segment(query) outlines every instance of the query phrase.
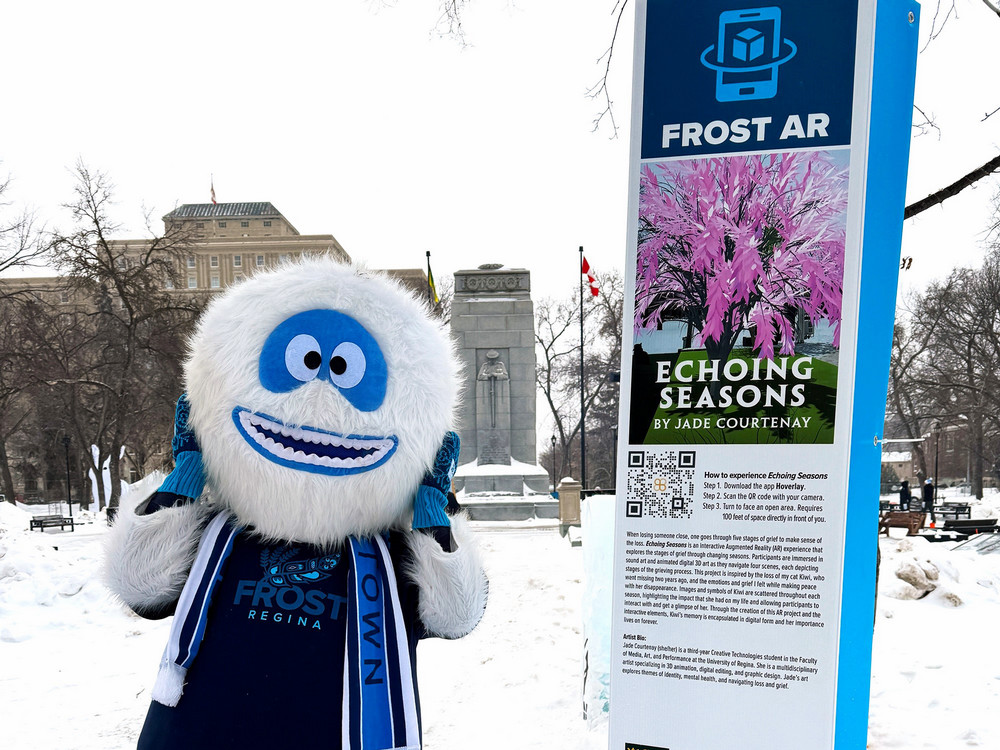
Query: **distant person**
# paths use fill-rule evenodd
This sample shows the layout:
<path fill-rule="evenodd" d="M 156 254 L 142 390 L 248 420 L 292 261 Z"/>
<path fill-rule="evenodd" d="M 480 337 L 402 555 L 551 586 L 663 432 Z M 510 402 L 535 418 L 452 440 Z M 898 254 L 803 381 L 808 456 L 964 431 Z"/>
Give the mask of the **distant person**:
<path fill-rule="evenodd" d="M 934 511 L 934 503 L 935 487 L 931 478 L 927 478 L 923 486 L 922 490 L 923 510 L 930 513 L 932 523 L 936 522 Z"/>
<path fill-rule="evenodd" d="M 908 511 L 909 509 L 912 498 L 912 494 L 908 480 L 902 480 L 899 492 L 899 503 L 901 511 Z"/>

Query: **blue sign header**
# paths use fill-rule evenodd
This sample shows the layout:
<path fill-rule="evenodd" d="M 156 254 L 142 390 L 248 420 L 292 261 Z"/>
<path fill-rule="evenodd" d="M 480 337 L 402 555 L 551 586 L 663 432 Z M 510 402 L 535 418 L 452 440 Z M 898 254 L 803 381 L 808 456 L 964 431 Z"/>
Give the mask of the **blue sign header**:
<path fill-rule="evenodd" d="M 667 43 L 647 44 L 644 69 L 641 159 L 655 159 L 719 153 L 842 146 L 850 143 L 858 1 L 847 0 L 834 6 L 809 0 L 787 0 L 781 4 L 762 7 L 740 7 L 735 0 L 700 0 L 696 3 L 677 0 L 648 4 L 647 40 L 671 40 Z M 685 18 L 685 33 L 677 34 L 677 18 Z"/>

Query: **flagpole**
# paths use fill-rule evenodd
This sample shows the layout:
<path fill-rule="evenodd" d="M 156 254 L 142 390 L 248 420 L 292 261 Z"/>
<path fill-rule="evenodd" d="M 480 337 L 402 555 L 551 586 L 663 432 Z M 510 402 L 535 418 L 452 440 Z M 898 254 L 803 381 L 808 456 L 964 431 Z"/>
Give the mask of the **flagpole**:
<path fill-rule="evenodd" d="M 587 484 L 586 477 L 586 453 L 585 404 L 584 381 L 584 312 L 583 301 L 584 297 L 583 268 L 584 248 L 580 245 L 579 250 L 580 302 L 580 396 L 581 410 L 580 433 L 581 467 L 581 486 L 585 489 Z"/>

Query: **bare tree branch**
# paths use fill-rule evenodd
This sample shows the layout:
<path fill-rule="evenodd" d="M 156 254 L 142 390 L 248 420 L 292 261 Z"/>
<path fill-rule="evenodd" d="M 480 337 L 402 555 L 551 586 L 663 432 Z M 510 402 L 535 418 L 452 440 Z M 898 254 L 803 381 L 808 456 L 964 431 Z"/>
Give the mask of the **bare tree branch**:
<path fill-rule="evenodd" d="M 1000 18 L 1000 7 L 998 4 L 994 3 L 989 0 L 982 0 L 987 7 L 991 11 Z"/>
<path fill-rule="evenodd" d="M 918 130 L 917 136 L 925 135 L 931 130 L 937 131 L 939 141 L 941 137 L 941 128 L 936 124 L 934 114 L 929 115 L 923 111 L 920 107 L 914 104 L 914 108 L 924 120 L 921 122 L 916 122 L 911 126 Z"/>
<path fill-rule="evenodd" d="M 938 0 L 935 6 L 934 14 L 932 20 L 930 32 L 927 41 L 921 51 L 925 51 L 932 41 L 933 41 L 941 34 L 949 19 L 953 16 L 958 17 L 957 10 L 953 0 L 949 1 L 943 20 L 941 20 L 939 26 L 939 19 L 941 12 L 942 1 Z"/>
<path fill-rule="evenodd" d="M 984 113 L 984 117 L 980 120 L 980 122 L 984 122 L 999 111 L 1000 111 L 1000 106 L 992 111 L 987 113 Z"/>
<path fill-rule="evenodd" d="M 462 16 L 464 10 L 470 0 L 441 0 L 441 14 L 438 20 L 436 28 L 441 36 L 452 37 L 462 45 L 466 45 Z"/>
<path fill-rule="evenodd" d="M 996 172 L 1000 167 L 1000 156 L 996 156 L 977 168 L 971 171 L 956 181 L 942 189 L 905 207 L 904 219 L 909 219 L 930 208 L 941 203 L 982 179 Z"/>
<path fill-rule="evenodd" d="M 592 99 L 603 99 L 605 107 L 596 117 L 593 122 L 592 131 L 596 132 L 604 118 L 608 116 L 612 129 L 612 140 L 618 136 L 618 130 L 613 111 L 613 105 L 608 88 L 608 81 L 613 53 L 623 15 L 629 0 L 617 0 L 612 12 L 615 17 L 615 24 L 610 44 L 606 51 L 598 58 L 597 62 L 605 61 L 605 68 L 600 80 L 587 91 L 587 96 Z"/>
<path fill-rule="evenodd" d="M 0 275 L 14 268 L 31 266 L 44 259 L 47 250 L 35 226 L 35 217 L 33 212 L 25 210 L 12 218 L 0 218 Z M 0 198 L 6 193 L 10 185 L 10 179 L 3 179 L 0 183 Z M 0 207 L 9 207 L 9 203 L 0 201 Z"/>

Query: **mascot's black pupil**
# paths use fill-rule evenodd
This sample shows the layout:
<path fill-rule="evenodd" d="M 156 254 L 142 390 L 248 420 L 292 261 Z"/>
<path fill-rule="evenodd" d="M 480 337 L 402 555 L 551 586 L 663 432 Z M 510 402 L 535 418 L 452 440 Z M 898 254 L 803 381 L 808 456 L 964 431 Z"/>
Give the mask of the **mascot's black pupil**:
<path fill-rule="evenodd" d="M 347 361 L 342 357 L 336 356 L 331 359 L 330 366 L 332 372 L 336 375 L 341 375 L 347 370 Z"/>
<path fill-rule="evenodd" d="M 308 369 L 313 370 L 319 368 L 322 360 L 322 356 L 318 351 L 313 350 L 308 352 L 304 355 L 303 362 Z"/>

